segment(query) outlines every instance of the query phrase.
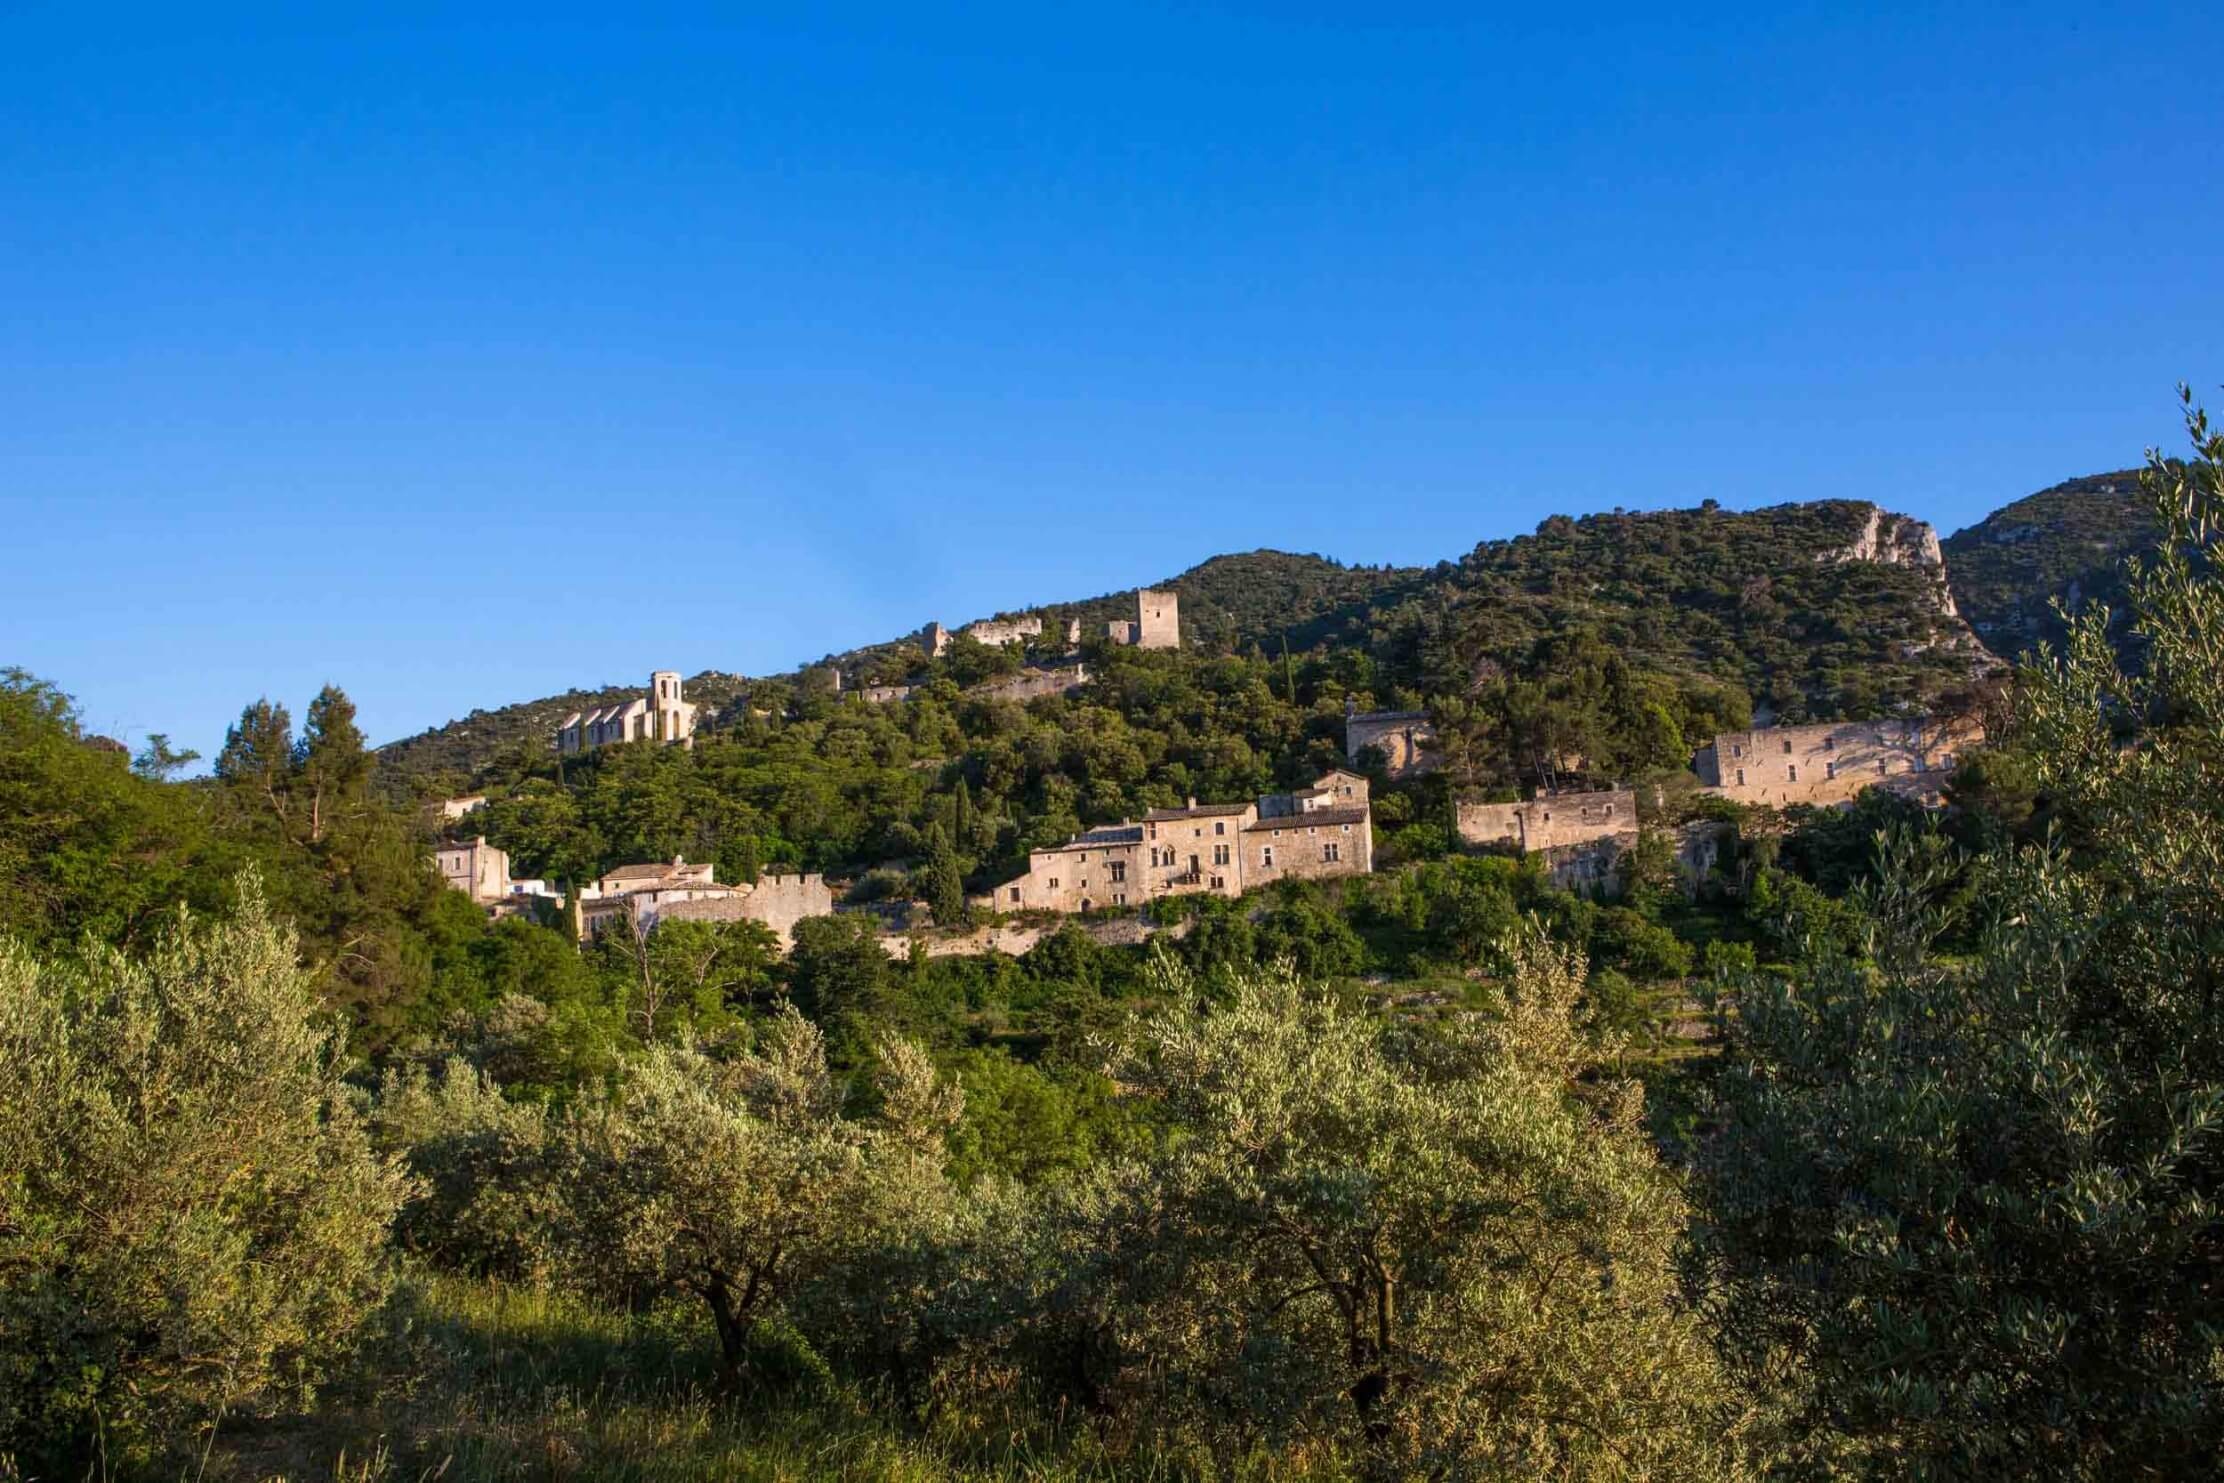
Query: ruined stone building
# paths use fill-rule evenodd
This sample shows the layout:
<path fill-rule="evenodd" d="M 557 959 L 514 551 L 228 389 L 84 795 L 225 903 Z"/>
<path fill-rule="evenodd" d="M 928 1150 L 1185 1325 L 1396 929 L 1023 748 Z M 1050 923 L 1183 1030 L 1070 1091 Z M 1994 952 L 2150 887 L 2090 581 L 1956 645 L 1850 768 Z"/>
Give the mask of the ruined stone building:
<path fill-rule="evenodd" d="M 1490 804 L 1458 803 L 1455 813 L 1457 832 L 1464 843 L 1486 847 L 1508 847 L 1525 852 L 1579 845 L 1622 836 L 1635 836 L 1639 829 L 1635 793 L 1628 788 L 1542 795 L 1526 802 Z"/>
<path fill-rule="evenodd" d="M 1107 625 L 1106 636 L 1112 643 L 1146 649 L 1178 649 L 1180 645 L 1178 594 L 1170 590 L 1141 589 L 1136 593 L 1137 617 L 1134 621 L 1114 621 Z"/>
<path fill-rule="evenodd" d="M 1296 793 L 1268 795 L 1247 803 L 1201 804 L 1192 799 L 1184 808 L 1152 810 L 1141 820 L 1092 828 L 1064 844 L 1031 852 L 1028 871 L 977 903 L 999 912 L 1038 910 L 1069 912 L 1132 906 L 1163 896 L 1202 893 L 1235 896 L 1277 880 L 1371 873 L 1371 809 L 1366 778 L 1337 769 Z"/>
<path fill-rule="evenodd" d="M 645 937 L 662 921 L 759 921 L 773 930 L 784 953 L 792 946 L 793 927 L 806 917 L 832 914 L 833 896 L 822 875 L 765 873 L 754 883 L 718 883 L 714 864 L 671 861 L 619 866 L 581 890 L 573 904 L 573 929 L 582 942 L 599 936 L 621 921 Z"/>
<path fill-rule="evenodd" d="M 1719 735 L 1692 760 L 1704 792 L 1739 802 L 1778 809 L 1797 804 L 1826 806 L 1848 804 L 1867 788 L 1878 787 L 1932 806 L 1941 801 L 1942 786 L 1961 752 L 1982 742 L 1982 727 L 1972 719 L 1918 718 L 1761 728 Z M 1456 827 L 1463 844 L 1540 854 L 1556 884 L 1608 893 L 1617 889 L 1620 859 L 1638 840 L 1635 795 L 1628 789 L 1542 795 L 1521 804 L 1456 804 Z M 1688 883 L 1702 878 L 1714 865 L 1727 825 L 1700 821 L 1678 827 L 1674 843 L 1679 869 Z"/>
<path fill-rule="evenodd" d="M 1635 794 L 1628 788 L 1544 794 L 1526 802 L 1486 804 L 1461 802 L 1455 805 L 1455 825 L 1461 841 L 1468 846 L 1540 855 L 1551 880 L 1563 888 L 1609 894 L 1615 889 L 1620 857 L 1637 843 L 1639 828 Z"/>
<path fill-rule="evenodd" d="M 1070 665 L 1024 669 L 1014 674 L 996 677 L 969 688 L 965 694 L 982 698 L 1025 701 L 1046 696 L 1068 694 L 1086 684 L 1088 677 L 1085 666 L 1077 662 Z"/>
<path fill-rule="evenodd" d="M 1983 741 L 1982 725 L 1971 719 L 1920 717 L 1777 727 L 1719 734 L 1693 757 L 1693 769 L 1708 792 L 1740 802 L 1775 807 L 1849 802 L 1867 787 L 1879 787 L 1925 803 L 1939 803 L 1942 786 L 1960 754 Z"/>
<path fill-rule="evenodd" d="M 959 635 L 991 647 L 1003 647 L 1041 637 L 1046 630 L 1042 617 L 1032 615 L 1015 619 L 997 619 L 977 621 L 958 631 Z M 947 652 L 951 639 L 951 633 L 940 622 L 931 622 L 921 630 L 918 641 L 930 657 L 941 657 Z M 1080 629 L 1078 620 L 1068 620 L 1062 629 L 1068 648 L 1079 643 Z"/>
<path fill-rule="evenodd" d="M 1389 779 L 1399 780 L 1423 774 L 1437 767 L 1436 736 L 1427 711 L 1400 711 L 1356 712 L 1347 705 L 1346 730 L 1346 759 L 1357 764 L 1363 751 L 1371 746 L 1380 750 Z"/>
<path fill-rule="evenodd" d="M 662 671 L 652 674 L 648 695 L 617 704 L 569 714 L 559 725 L 556 742 L 561 753 L 574 754 L 617 743 L 650 740 L 671 744 L 692 745 L 698 707 L 683 699 L 681 676 L 676 672 Z"/>

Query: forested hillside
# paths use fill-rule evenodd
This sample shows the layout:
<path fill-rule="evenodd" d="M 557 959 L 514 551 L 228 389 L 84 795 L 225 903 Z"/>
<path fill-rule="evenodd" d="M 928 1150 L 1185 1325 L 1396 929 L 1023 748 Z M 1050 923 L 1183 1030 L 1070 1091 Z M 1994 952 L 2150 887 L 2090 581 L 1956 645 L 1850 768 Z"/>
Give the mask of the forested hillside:
<path fill-rule="evenodd" d="M 2122 557 L 2152 552 L 2158 528 L 2139 490 L 2139 472 L 2131 470 L 2074 479 L 2018 500 L 1944 541 L 1948 569 L 1958 606 L 1982 638 L 2003 657 L 2013 658 L 2040 641 L 2060 646 L 2065 630 L 2052 605 L 2059 599 L 2073 614 L 2089 604 L 2105 604 L 2118 614 L 2111 631 L 2121 640 L 2124 630 Z"/>
<path fill-rule="evenodd" d="M 1356 689 L 1358 704 L 1488 703 L 1503 683 L 1528 678 L 1543 684 L 1594 645 L 1615 651 L 1631 670 L 1688 696 L 1708 716 L 1760 710 L 1783 719 L 1872 716 L 1961 687 L 1986 658 L 1967 626 L 1941 611 L 1938 568 L 1909 560 L 1838 560 L 1863 530 L 1873 506 L 1831 501 L 1736 513 L 1717 508 L 1549 519 L 1531 536 L 1481 543 L 1462 559 L 1428 568 L 1348 567 L 1322 557 L 1265 551 L 1218 557 L 1158 584 L 1180 594 L 1186 652 L 1194 661 L 1231 657 L 1363 665 L 1366 684 L 1336 688 L 1332 701 Z M 611 691 L 564 696 L 487 711 L 383 749 L 382 766 L 399 787 L 459 788 L 511 748 L 505 768 L 519 771 L 568 709 L 631 692 Z M 932 664 L 909 638 L 829 657 L 849 685 L 950 680 L 961 687 L 1020 663 L 1020 653 L 979 650 L 960 642 L 946 661 Z M 784 708 L 802 672 L 759 682 L 714 673 L 689 681 L 689 696 L 730 720 L 746 709 Z M 1085 653 L 1103 661 L 1103 624 L 1132 613 L 1132 592 L 1037 608 L 1054 636 L 1069 617 L 1081 619 Z M 1290 675 L 1280 674 L 1273 688 L 1290 701 Z M 1063 647 L 1046 639 L 1036 658 Z"/>

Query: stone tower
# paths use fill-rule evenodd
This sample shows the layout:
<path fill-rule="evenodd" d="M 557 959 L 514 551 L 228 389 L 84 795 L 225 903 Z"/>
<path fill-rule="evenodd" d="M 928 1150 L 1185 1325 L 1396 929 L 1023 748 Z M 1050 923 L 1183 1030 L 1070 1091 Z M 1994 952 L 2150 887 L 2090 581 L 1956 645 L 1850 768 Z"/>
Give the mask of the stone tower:
<path fill-rule="evenodd" d="M 689 742 L 692 736 L 695 707 L 685 702 L 682 696 L 682 682 L 679 672 L 659 671 L 651 674 L 650 707 L 652 712 L 651 735 L 664 742 Z"/>
<path fill-rule="evenodd" d="M 1135 642 L 1138 647 L 1146 649 L 1178 649 L 1180 645 L 1178 594 L 1171 590 L 1140 589 L 1137 594 L 1138 612 Z"/>

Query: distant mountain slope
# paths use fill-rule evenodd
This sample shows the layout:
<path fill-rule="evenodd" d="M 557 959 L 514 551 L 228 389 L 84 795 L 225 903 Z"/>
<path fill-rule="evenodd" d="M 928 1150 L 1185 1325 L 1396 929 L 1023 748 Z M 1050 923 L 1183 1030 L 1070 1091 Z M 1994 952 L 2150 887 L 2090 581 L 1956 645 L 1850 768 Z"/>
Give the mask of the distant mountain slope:
<path fill-rule="evenodd" d="M 1995 651 L 2012 658 L 2041 640 L 2060 645 L 2064 627 L 2049 605 L 2058 597 L 2074 611 L 2096 601 L 2122 612 L 2121 563 L 2125 556 L 2152 550 L 2158 533 L 2139 493 L 2139 471 L 2129 470 L 2075 479 L 2017 500 L 1944 542 L 1955 598 L 1975 629 Z"/>

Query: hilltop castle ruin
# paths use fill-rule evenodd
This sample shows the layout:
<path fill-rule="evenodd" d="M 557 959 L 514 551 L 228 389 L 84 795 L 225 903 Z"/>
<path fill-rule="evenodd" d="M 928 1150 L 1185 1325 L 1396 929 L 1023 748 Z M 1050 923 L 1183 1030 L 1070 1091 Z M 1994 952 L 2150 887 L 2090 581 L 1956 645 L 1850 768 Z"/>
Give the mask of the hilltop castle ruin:
<path fill-rule="evenodd" d="M 1139 589 L 1136 594 L 1137 614 L 1135 620 L 1115 620 L 1106 625 L 1105 638 L 1116 644 L 1152 649 L 1178 649 L 1180 645 L 1178 594 L 1170 590 Z M 1042 637 L 1046 630 L 1044 620 L 1038 613 L 1021 617 L 980 620 L 957 631 L 956 635 L 993 647 L 1003 647 Z M 931 659 L 944 656 L 954 635 L 939 622 L 929 622 L 915 639 Z M 1064 641 L 1069 651 L 1080 644 L 1083 630 L 1079 619 L 1065 620 Z"/>
<path fill-rule="evenodd" d="M 1141 589 L 1136 593 L 1138 616 L 1134 621 L 1115 621 L 1107 624 L 1106 636 L 1112 643 L 1146 649 L 1179 649 L 1180 642 L 1178 594 L 1170 590 Z"/>

